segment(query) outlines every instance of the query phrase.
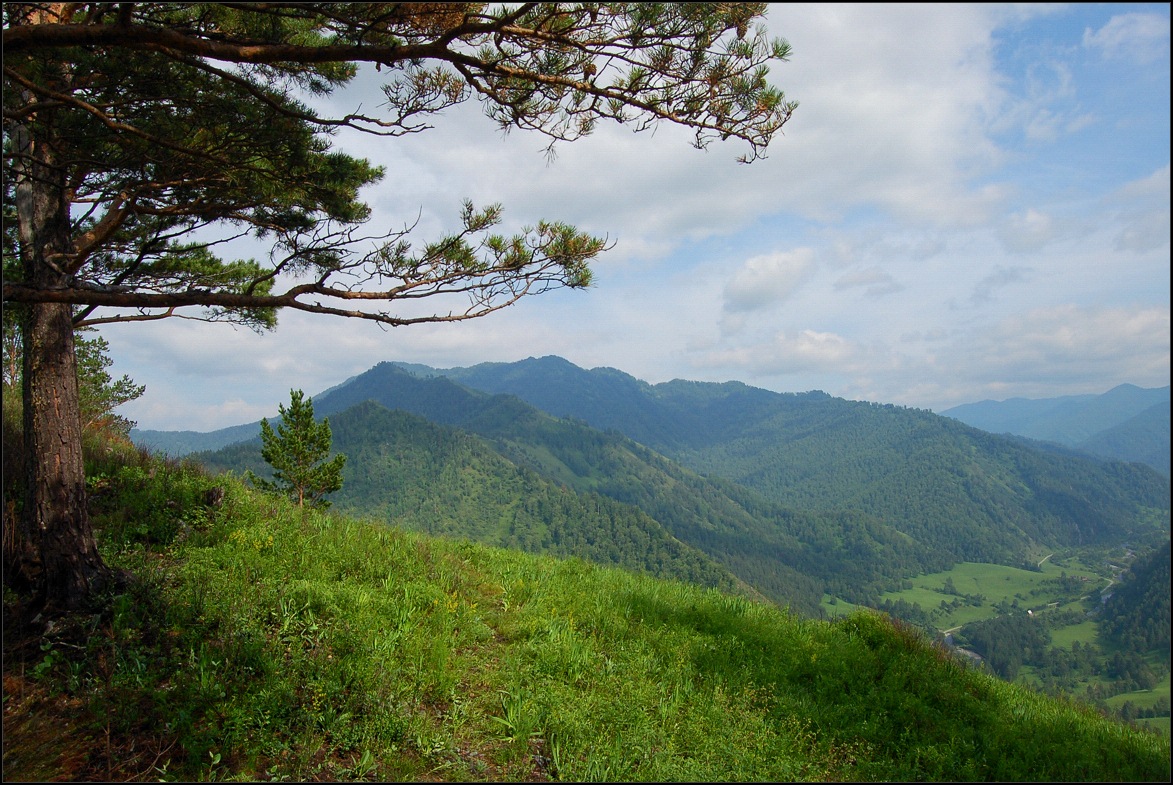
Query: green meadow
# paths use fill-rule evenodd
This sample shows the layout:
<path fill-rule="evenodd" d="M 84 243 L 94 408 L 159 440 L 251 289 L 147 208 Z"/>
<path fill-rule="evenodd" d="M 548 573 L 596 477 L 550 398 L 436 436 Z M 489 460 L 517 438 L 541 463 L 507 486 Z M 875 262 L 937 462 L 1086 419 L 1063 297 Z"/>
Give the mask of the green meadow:
<path fill-rule="evenodd" d="M 950 571 L 928 574 L 910 580 L 912 588 L 885 594 L 882 598 L 918 604 L 927 611 L 940 610 L 940 602 L 951 603 L 954 599 L 982 597 L 980 602 L 964 602 L 958 609 L 941 612 L 937 618 L 939 629 L 944 630 L 991 617 L 997 613 L 995 606 L 1004 602 L 1018 608 L 1043 612 L 1081 602 L 1084 597 L 1098 598 L 1101 589 L 1107 586 L 1106 567 L 1098 570 L 1073 557 L 1059 565 L 1051 558 L 1041 563 L 1041 572 L 1000 565 L 967 562 L 959 563 Z M 1078 583 L 1075 589 L 1064 589 L 1054 582 L 1064 574 Z M 952 581 L 954 593 L 941 591 L 948 579 Z"/>
<path fill-rule="evenodd" d="M 924 575 L 907 581 L 912 587 L 885 594 L 882 599 L 918 605 L 925 611 L 933 629 L 942 634 L 963 631 L 965 625 L 995 618 L 1004 612 L 1030 612 L 1047 625 L 1050 647 L 1071 651 L 1076 645 L 1101 647 L 1100 661 L 1115 653 L 1115 648 L 1102 639 L 1094 613 L 1101 603 L 1101 592 L 1114 584 L 1122 567 L 1128 564 L 1129 554 L 1119 547 L 1110 551 L 1090 549 L 1053 554 L 1040 562 L 1040 571 L 991 564 L 961 563 L 948 571 Z M 1152 689 L 1122 692 L 1103 699 L 1106 707 L 1118 711 L 1127 701 L 1139 709 L 1153 708 L 1162 698 L 1167 706 L 1170 696 L 1170 681 L 1167 673 Z M 1063 691 L 1083 699 L 1094 684 L 1111 692 L 1111 680 L 1100 674 L 1086 672 L 1071 676 L 1063 686 Z M 1048 680 L 1037 668 L 1025 664 L 1015 681 L 1045 690 Z M 832 617 L 854 612 L 857 606 L 825 597 L 823 607 Z M 1169 717 L 1137 718 L 1135 722 L 1169 733 Z M 951 582 L 953 592 L 945 591 L 946 581 Z"/>

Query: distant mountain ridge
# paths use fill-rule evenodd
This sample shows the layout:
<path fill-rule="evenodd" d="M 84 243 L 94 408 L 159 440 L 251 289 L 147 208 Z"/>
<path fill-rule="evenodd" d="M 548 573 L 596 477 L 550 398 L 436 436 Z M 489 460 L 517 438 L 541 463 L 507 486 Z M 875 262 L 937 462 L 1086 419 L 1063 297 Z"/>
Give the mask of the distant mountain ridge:
<path fill-rule="evenodd" d="M 1147 463 L 1168 477 L 1170 473 L 1170 387 L 1142 388 L 1129 384 L 1122 384 L 1101 395 L 1084 395 L 1039 399 L 1014 398 L 1001 401 L 989 400 L 962 405 L 945 410 L 941 414 L 993 433 L 1009 433 L 1034 439 L 1054 442 L 1110 459 Z"/>
<path fill-rule="evenodd" d="M 1078 448 L 1090 453 L 1120 460 L 1137 461 L 1150 465 L 1168 477 L 1170 473 L 1170 405 L 1166 402 L 1156 404 L 1127 420 L 1097 433 L 1079 444 Z"/>
<path fill-rule="evenodd" d="M 419 365 L 399 366 L 419 376 L 444 376 L 471 388 L 495 394 L 511 394 L 554 416 L 578 418 L 597 428 L 617 430 L 637 441 L 657 449 L 724 441 L 746 422 L 754 422 L 772 411 L 779 400 L 830 400 L 830 396 L 820 391 L 801 393 L 776 393 L 739 382 L 712 383 L 678 380 L 652 385 L 610 367 L 585 370 L 558 356 L 549 356 L 510 363 L 485 363 L 466 368 L 434 369 Z"/>
<path fill-rule="evenodd" d="M 473 367 L 412 372 L 442 375 L 487 392 L 513 394 L 555 415 L 578 417 L 597 428 L 618 430 L 702 474 L 730 479 L 792 509 L 863 509 L 924 544 L 932 543 L 977 560 L 993 543 L 979 544 L 953 530 L 948 521 L 965 521 L 1004 541 L 997 549 L 1021 547 L 1024 541 L 1058 535 L 1069 522 L 1079 529 L 1080 508 L 1105 509 L 1106 497 L 1127 497 L 1119 476 L 1103 485 L 1090 478 L 1103 470 L 1076 455 L 1041 451 L 1013 439 L 998 438 L 927 411 L 834 398 L 821 392 L 775 393 L 734 382 L 719 384 L 677 380 L 651 386 L 612 369 L 585 370 L 555 356 L 510 363 L 485 363 Z M 1167 483 L 1146 477 L 1144 495 L 1161 510 L 1168 510 Z M 1145 475 L 1128 471 L 1125 485 Z M 1013 508 L 1006 505 L 1007 493 L 1014 498 Z M 1095 536 L 1088 530 L 1075 537 Z M 1110 526 L 1127 525 L 1121 518 Z"/>
<path fill-rule="evenodd" d="M 258 421 L 205 432 L 189 431 L 168 431 L 132 428 L 129 435 L 136 445 L 173 457 L 181 457 L 191 453 L 218 449 L 226 445 L 259 437 L 260 427 Z"/>
<path fill-rule="evenodd" d="M 513 465 L 583 494 L 598 494 L 642 512 L 682 543 L 694 547 L 767 596 L 808 610 L 825 591 L 846 599 L 871 597 L 895 580 L 963 560 L 1025 565 L 1053 547 L 1168 534 L 1169 482 L 1150 469 L 1038 448 L 1019 439 L 994 435 L 927 411 L 838 399 L 822 393 L 780 394 L 735 383 L 670 382 L 651 386 L 613 369 L 584 370 L 558 357 L 445 371 L 385 362 L 314 398 L 316 413 L 341 419 L 369 401 L 475 435 Z M 348 468 L 377 473 L 359 483 L 372 490 L 398 482 L 402 467 L 385 455 L 348 460 Z M 515 507 L 495 500 L 470 516 L 484 521 L 477 537 L 495 543 Z M 348 426 L 349 432 L 379 441 L 383 420 L 367 408 L 366 421 Z M 462 470 L 488 477 L 500 474 L 475 462 Z M 481 492 L 469 485 L 444 507 Z M 364 456 L 375 455 L 373 446 L 352 447 Z M 396 442 L 426 452 L 428 444 Z"/>

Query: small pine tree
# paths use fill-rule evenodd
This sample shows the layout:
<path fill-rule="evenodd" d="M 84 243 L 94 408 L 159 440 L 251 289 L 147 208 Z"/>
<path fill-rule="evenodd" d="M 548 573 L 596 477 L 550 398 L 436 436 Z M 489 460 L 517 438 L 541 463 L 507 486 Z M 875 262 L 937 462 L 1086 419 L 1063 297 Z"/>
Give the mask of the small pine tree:
<path fill-rule="evenodd" d="M 302 390 L 292 390 L 290 407 L 280 406 L 281 421 L 275 431 L 266 419 L 261 420 L 262 456 L 274 469 L 274 482 L 263 480 L 250 471 L 248 475 L 251 482 L 261 489 L 289 496 L 300 506 L 326 507 L 330 504 L 322 497 L 342 487 L 341 471 L 347 456 L 340 454 L 325 462 L 331 446 L 332 435 L 328 419 L 315 422 L 312 401 L 305 398 Z"/>

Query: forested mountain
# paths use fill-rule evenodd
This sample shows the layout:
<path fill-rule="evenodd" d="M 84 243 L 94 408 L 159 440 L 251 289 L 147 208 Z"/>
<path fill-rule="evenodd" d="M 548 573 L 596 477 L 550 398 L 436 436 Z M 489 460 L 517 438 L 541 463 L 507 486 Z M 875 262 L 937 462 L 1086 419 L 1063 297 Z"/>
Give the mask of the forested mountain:
<path fill-rule="evenodd" d="M 902 538 L 920 568 L 960 560 L 1012 563 L 1035 547 L 1115 541 L 1147 523 L 1168 525 L 1169 481 L 1141 467 L 1049 454 L 924 411 L 838 399 L 821 393 L 779 394 L 737 383 L 717 384 L 677 381 L 652 387 L 610 368 L 586 372 L 557 357 L 506 365 L 480 366 L 482 379 L 458 375 L 467 383 L 482 383 L 486 370 L 512 380 L 513 394 L 543 401 L 553 415 L 575 417 L 598 430 L 611 427 L 702 474 L 734 481 L 776 506 L 763 517 L 778 520 L 778 509 L 827 515 L 830 511 L 858 516 L 868 535 L 834 537 L 855 547 L 835 553 L 838 562 L 890 562 Z M 599 446 L 606 439 L 577 423 L 545 419 L 513 397 L 477 395 L 441 376 L 411 378 L 389 364 L 381 364 L 316 401 L 322 413 L 368 398 L 487 436 L 524 455 L 526 445 L 543 444 L 528 453 L 534 467 L 573 484 L 628 501 L 637 487 L 653 500 L 659 495 L 639 469 L 623 465 Z M 678 537 L 688 538 L 688 526 L 665 523 Z M 803 526 L 798 542 L 810 543 L 812 526 Z M 644 504 L 649 514 L 665 516 L 653 501 Z M 736 499 L 738 508 L 753 507 L 752 500 Z M 551 464 L 547 458 L 561 451 L 565 457 Z M 618 452 L 633 455 L 629 444 Z M 563 406 L 552 405 L 561 392 Z"/>
<path fill-rule="evenodd" d="M 459 378 L 487 386 L 486 376 L 542 402 L 562 418 L 540 411 L 517 397 L 473 390 L 431 369 L 383 363 L 314 399 L 317 414 L 340 416 L 351 407 L 370 400 L 482 437 L 484 448 L 511 465 L 584 494 L 597 494 L 637 509 L 677 539 L 705 553 L 763 594 L 803 612 L 815 612 L 823 590 L 856 601 L 866 600 L 904 576 L 941 569 L 961 560 L 1024 564 L 1037 549 L 1163 534 L 1168 530 L 1169 482 L 1146 468 L 1041 452 L 1018 440 L 995 436 L 929 412 L 836 399 L 821 393 L 779 394 L 738 384 L 670 383 L 650 386 L 614 370 L 584 371 L 556 357 L 505 366 L 478 366 Z M 412 513 L 419 527 L 468 525 L 479 530 L 451 531 L 498 544 L 502 520 L 514 515 L 519 502 L 504 492 L 495 496 L 457 471 L 428 475 L 425 483 L 409 465 L 377 453 L 384 424 L 369 406 L 352 416 L 370 423 L 336 428 L 336 448 L 351 455 L 347 470 L 369 472 L 347 480 L 339 504 L 371 510 L 388 519 Z M 395 449 L 425 450 L 446 431 L 418 431 Z M 427 484 L 431 509 L 407 486 Z M 510 493 L 535 494 L 534 488 L 510 484 Z M 541 533 L 529 537 L 531 546 L 546 542 Z M 486 478 L 498 470 L 475 469 Z"/>
<path fill-rule="evenodd" d="M 1104 632 L 1124 649 L 1158 652 L 1167 665 L 1169 661 L 1171 640 L 1170 635 L 1171 618 L 1170 599 L 1171 561 L 1170 542 L 1167 540 L 1158 547 L 1135 561 L 1104 607 Z"/>
<path fill-rule="evenodd" d="M 680 381 L 648 386 L 610 368 L 585 371 L 561 359 L 548 357 L 509 364 L 484 364 L 465 369 L 431 370 L 486 391 L 512 393 L 555 414 L 579 417 L 598 428 L 614 428 L 701 473 L 736 481 L 793 510 L 859 510 L 914 538 L 921 546 L 943 550 L 960 559 L 1004 562 L 1029 550 L 1032 543 L 1077 544 L 1117 538 L 1141 519 L 1168 525 L 1169 487 L 1167 479 L 1145 469 L 1038 450 L 1019 440 L 1003 438 L 926 411 L 833 398 L 823 393 L 779 394 L 736 383 L 717 384 Z"/>
<path fill-rule="evenodd" d="M 789 511 L 733 484 L 707 480 L 618 434 L 605 434 L 579 422 L 556 419 L 510 396 L 488 396 L 439 379 L 421 381 L 387 364 L 362 375 L 354 388 L 320 397 L 323 415 L 350 403 L 352 395 L 365 400 L 331 417 L 335 449 L 348 455 L 342 490 L 331 497 L 341 509 L 373 515 L 405 528 L 448 534 L 555 555 L 576 555 L 603 563 L 638 567 L 662 558 L 644 548 L 647 533 L 620 531 L 624 526 L 646 529 L 650 523 L 709 556 L 763 595 L 806 615 L 820 616 L 819 602 L 825 589 L 846 596 L 869 594 L 922 565 L 943 566 L 949 562 L 943 554 L 932 554 L 863 514 L 834 512 L 819 515 Z M 265 471 L 257 440 L 191 456 L 213 469 Z M 587 535 L 546 532 L 555 513 L 559 521 L 575 522 L 590 535 L 590 547 L 567 550 L 568 544 Z M 389 401 L 427 413 L 432 421 L 383 408 Z M 606 514 L 608 531 L 598 534 L 600 514 Z M 434 420 L 457 421 L 463 429 L 435 424 Z"/>
<path fill-rule="evenodd" d="M 1085 395 L 1038 399 L 1015 398 L 1002 401 L 988 400 L 954 407 L 940 413 L 993 433 L 1009 433 L 1078 448 L 1092 454 L 1116 460 L 1143 462 L 1169 476 L 1170 434 L 1170 387 L 1143 388 L 1123 383 L 1101 395 Z"/>
<path fill-rule="evenodd" d="M 369 516 L 408 529 L 476 540 L 492 545 L 563 557 L 574 556 L 600 563 L 731 591 L 738 583 L 732 574 L 700 551 L 675 539 L 655 520 L 635 508 L 597 494 L 579 494 L 502 458 L 479 438 L 367 400 L 331 418 L 335 449 L 348 455 L 342 489 L 330 497 L 340 510 Z M 251 470 L 262 476 L 271 473 L 261 456 L 259 440 L 249 440 L 212 453 L 197 453 L 194 458 L 212 470 Z"/>
<path fill-rule="evenodd" d="M 180 457 L 194 452 L 215 450 L 226 445 L 256 437 L 259 431 L 259 423 L 249 423 L 208 432 L 144 430 L 136 428 L 130 429 L 130 436 L 135 444 L 172 457 Z"/>
<path fill-rule="evenodd" d="M 1170 476 L 1171 443 L 1170 438 L 1170 403 L 1166 402 L 1155 404 L 1121 423 L 1101 431 L 1077 445 L 1079 449 L 1093 454 L 1126 461 L 1138 461 L 1152 466 L 1166 476 Z"/>

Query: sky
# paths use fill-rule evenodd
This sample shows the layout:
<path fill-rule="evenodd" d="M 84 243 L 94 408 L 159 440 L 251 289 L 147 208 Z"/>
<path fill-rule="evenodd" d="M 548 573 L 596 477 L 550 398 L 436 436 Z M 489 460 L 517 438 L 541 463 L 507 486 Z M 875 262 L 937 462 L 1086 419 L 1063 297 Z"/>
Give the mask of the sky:
<path fill-rule="evenodd" d="M 147 392 L 119 411 L 145 429 L 207 431 L 273 416 L 295 387 L 313 396 L 385 360 L 447 368 L 557 354 L 584 368 L 611 366 L 648 382 L 736 380 L 782 393 L 820 389 L 834 396 L 941 411 L 966 402 L 1103 393 L 1122 383 L 1155 388 L 1170 384 L 1170 8 L 1168 4 L 854 5 L 771 3 L 764 25 L 792 45 L 790 61 L 772 66 L 769 80 L 800 105 L 761 161 L 739 164 L 745 145 L 731 141 L 696 150 L 686 129 L 665 125 L 641 134 L 610 124 L 546 157 L 546 138 L 521 131 L 499 132 L 474 100 L 442 115 L 430 132 L 394 140 L 340 133 L 335 146 L 386 167 L 386 179 L 364 192 L 376 228 L 394 229 L 419 221 L 413 237 L 422 243 L 456 227 L 461 202 L 502 203 L 508 232 L 544 219 L 569 222 L 615 244 L 595 262 L 592 288 L 548 292 L 486 317 L 461 323 L 393 328 L 286 311 L 273 332 L 183 320 L 104 326 L 115 375 L 129 374 Z M 368 71 L 330 100 L 338 111 L 378 107 L 378 74 Z"/>

